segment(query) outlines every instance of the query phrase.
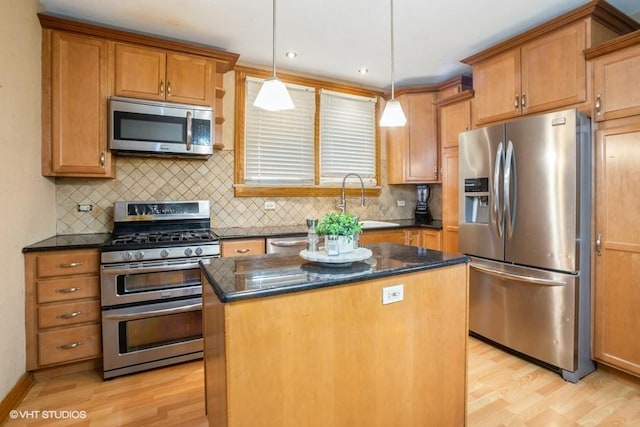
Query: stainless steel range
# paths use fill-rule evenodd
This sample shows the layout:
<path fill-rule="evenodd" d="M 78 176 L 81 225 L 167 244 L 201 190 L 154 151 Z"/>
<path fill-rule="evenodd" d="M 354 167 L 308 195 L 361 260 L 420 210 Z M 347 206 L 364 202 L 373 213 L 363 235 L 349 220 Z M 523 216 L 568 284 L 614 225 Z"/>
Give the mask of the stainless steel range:
<path fill-rule="evenodd" d="M 194 359 L 201 358 L 203 353 L 201 310 L 201 284 L 199 263 L 221 256 L 218 238 L 210 231 L 210 201 L 115 202 L 113 238 L 111 242 L 103 246 L 101 256 L 101 289 L 104 379 Z"/>

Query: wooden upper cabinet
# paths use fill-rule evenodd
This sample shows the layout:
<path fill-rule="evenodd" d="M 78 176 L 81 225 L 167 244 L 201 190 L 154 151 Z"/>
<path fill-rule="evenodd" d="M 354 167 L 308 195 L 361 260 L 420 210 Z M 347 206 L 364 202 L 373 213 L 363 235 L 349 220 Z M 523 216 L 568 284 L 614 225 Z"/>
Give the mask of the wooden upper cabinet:
<path fill-rule="evenodd" d="M 519 100 L 520 88 L 520 53 L 519 49 L 512 50 L 480 62 L 473 66 L 474 92 L 473 109 L 474 123 L 478 125 L 511 118 L 520 114 Z"/>
<path fill-rule="evenodd" d="M 636 34 L 636 40 L 638 44 L 594 59 L 594 84 L 595 100 L 593 117 L 598 121 L 620 118 L 635 115 L 640 115 L 640 34 Z"/>
<path fill-rule="evenodd" d="M 586 21 L 581 21 L 526 44 L 521 49 L 521 87 L 520 102 L 522 114 L 534 113 L 583 102 L 587 100 L 586 79 L 586 63 L 583 52 L 586 47 Z"/>
<path fill-rule="evenodd" d="M 474 89 L 475 94 L 472 106 L 473 125 L 477 127 L 491 123 L 499 122 L 523 115 L 555 110 L 573 106 L 588 111 L 592 100 L 587 88 L 587 82 L 590 72 L 584 54 L 585 49 L 595 46 L 618 36 L 638 29 L 640 24 L 602 0 L 595 0 L 463 60 L 467 64 L 472 66 Z"/>
<path fill-rule="evenodd" d="M 394 184 L 432 182 L 438 181 L 438 165 L 439 155 L 436 124 L 436 109 L 434 102 L 437 96 L 435 92 L 425 92 L 421 93 L 408 93 L 397 96 L 407 118 L 407 124 L 403 127 L 387 129 L 388 184 Z"/>
<path fill-rule="evenodd" d="M 109 94 L 108 75 L 108 51 L 107 42 L 101 39 L 57 31 L 43 30 L 42 58 L 43 94 L 42 101 L 43 117 L 42 142 L 42 174 L 46 176 L 113 177 L 115 173 L 107 147 L 107 102 Z"/>
<path fill-rule="evenodd" d="M 460 133 L 471 129 L 471 100 L 464 101 L 451 104 L 440 107 L 440 120 L 439 124 L 440 134 L 440 144 L 442 149 L 454 147 L 458 147 L 458 141 Z"/>
<path fill-rule="evenodd" d="M 216 62 L 203 57 L 169 52 L 162 50 L 116 43 L 115 48 L 115 94 L 119 96 L 183 103 L 213 106 L 215 98 L 215 76 Z"/>

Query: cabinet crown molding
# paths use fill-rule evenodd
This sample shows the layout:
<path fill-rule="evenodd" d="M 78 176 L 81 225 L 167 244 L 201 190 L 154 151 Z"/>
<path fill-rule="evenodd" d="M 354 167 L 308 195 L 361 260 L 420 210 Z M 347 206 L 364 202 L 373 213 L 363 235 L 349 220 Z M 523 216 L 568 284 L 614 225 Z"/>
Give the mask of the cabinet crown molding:
<path fill-rule="evenodd" d="M 223 73 L 232 70 L 240 55 L 209 46 L 190 42 L 159 37 L 151 35 L 131 32 L 119 29 L 97 25 L 93 23 L 73 20 L 60 16 L 38 13 L 38 18 L 42 28 L 71 32 L 84 35 L 97 37 L 113 41 L 131 43 L 151 47 L 202 56 L 215 60 L 217 64 L 216 72 Z"/>

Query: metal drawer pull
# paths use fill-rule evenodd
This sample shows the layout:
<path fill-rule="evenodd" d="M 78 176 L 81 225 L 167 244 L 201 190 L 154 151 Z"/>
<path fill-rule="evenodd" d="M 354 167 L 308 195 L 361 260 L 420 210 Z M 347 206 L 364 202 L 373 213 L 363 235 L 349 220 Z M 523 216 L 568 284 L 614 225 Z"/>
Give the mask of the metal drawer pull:
<path fill-rule="evenodd" d="M 79 311 L 75 311 L 75 312 L 61 314 L 57 316 L 57 318 L 62 319 L 71 319 L 76 317 L 82 314 L 83 313 Z"/>
<path fill-rule="evenodd" d="M 70 288 L 64 288 L 56 289 L 55 292 L 58 293 L 62 293 L 64 294 L 73 293 L 78 291 L 82 288 L 78 287 L 72 287 Z"/>
<path fill-rule="evenodd" d="M 244 254 L 245 253 L 250 252 L 250 249 L 246 248 L 242 248 L 244 249 L 236 249 L 235 252 L 238 253 Z"/>
<path fill-rule="evenodd" d="M 77 267 L 82 265 L 84 263 L 77 261 L 79 262 L 73 262 L 69 263 L 59 264 L 59 267 L 64 268 L 72 268 Z"/>
<path fill-rule="evenodd" d="M 63 350 L 68 350 L 73 349 L 85 343 L 82 342 L 84 341 L 79 341 L 72 343 L 68 344 L 58 345 L 57 348 Z"/>

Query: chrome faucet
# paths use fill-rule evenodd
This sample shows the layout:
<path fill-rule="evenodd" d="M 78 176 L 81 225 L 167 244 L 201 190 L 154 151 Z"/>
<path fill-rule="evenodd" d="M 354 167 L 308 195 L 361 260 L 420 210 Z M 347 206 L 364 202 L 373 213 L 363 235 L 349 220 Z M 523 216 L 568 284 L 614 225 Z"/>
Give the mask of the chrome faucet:
<path fill-rule="evenodd" d="M 337 208 L 342 210 L 343 213 L 346 213 L 346 201 L 345 186 L 346 180 L 349 176 L 353 176 L 357 177 L 360 181 L 361 187 L 361 207 L 365 207 L 365 201 L 364 184 L 362 178 L 358 174 L 354 173 L 350 173 L 345 175 L 343 179 L 342 184 L 341 200 L 336 206 Z"/>

